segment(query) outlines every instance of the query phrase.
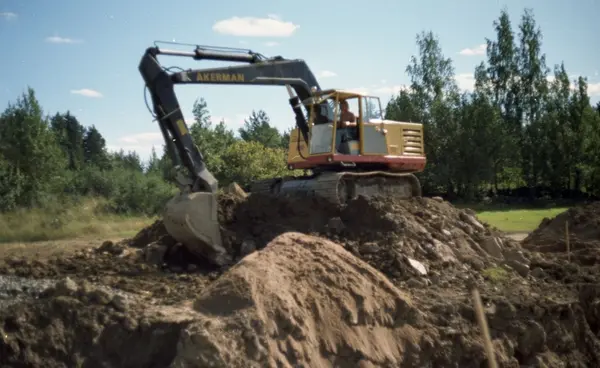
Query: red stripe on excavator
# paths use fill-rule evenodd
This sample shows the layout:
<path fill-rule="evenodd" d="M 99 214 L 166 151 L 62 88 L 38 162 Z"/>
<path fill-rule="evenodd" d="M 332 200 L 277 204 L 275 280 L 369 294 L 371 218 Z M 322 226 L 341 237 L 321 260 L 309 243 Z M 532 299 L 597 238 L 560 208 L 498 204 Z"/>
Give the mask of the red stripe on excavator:
<path fill-rule="evenodd" d="M 392 168 L 410 170 L 423 170 L 426 164 L 426 157 L 420 156 L 415 157 L 411 156 L 391 156 L 347 155 L 328 155 L 310 156 L 304 161 L 294 163 L 290 164 L 293 169 L 304 169 L 313 167 L 317 164 L 329 164 L 339 162 L 367 163 L 371 162 L 376 163 L 383 163 L 388 165 Z"/>

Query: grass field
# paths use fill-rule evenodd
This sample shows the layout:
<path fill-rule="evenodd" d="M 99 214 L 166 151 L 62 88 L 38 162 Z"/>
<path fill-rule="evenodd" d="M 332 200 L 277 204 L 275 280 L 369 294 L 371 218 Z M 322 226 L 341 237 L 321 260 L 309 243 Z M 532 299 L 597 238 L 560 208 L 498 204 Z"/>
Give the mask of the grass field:
<path fill-rule="evenodd" d="M 153 222 L 155 218 L 122 216 L 110 214 L 103 210 L 104 202 L 96 200 L 87 200 L 82 203 L 47 209 L 20 210 L 10 213 L 0 214 L 0 243 L 25 242 L 44 241 L 64 239 L 79 239 L 102 238 L 107 239 L 128 237 L 133 235 L 146 226 Z"/>
<path fill-rule="evenodd" d="M 113 239 L 129 237 L 153 222 L 156 218 L 142 217 L 120 216 L 108 213 L 103 210 L 106 202 L 91 199 L 78 204 L 63 205 L 48 209 L 21 210 L 10 213 L 0 214 L 0 243 L 27 243 L 41 241 L 51 241 L 69 239 L 87 240 L 92 239 Z M 525 233 L 534 230 L 540 223 L 544 217 L 553 217 L 569 208 L 567 207 L 531 208 L 518 208 L 497 205 L 487 206 L 479 204 L 468 205 L 464 204 L 456 204 L 457 207 L 468 207 L 475 210 L 479 219 L 503 231 L 515 233 Z"/>
<path fill-rule="evenodd" d="M 477 216 L 480 220 L 488 223 L 505 232 L 519 233 L 530 232 L 536 229 L 545 217 L 550 218 L 554 217 L 562 212 L 567 210 L 569 207 L 558 207 L 554 208 L 534 209 L 496 209 L 492 208 L 487 210 L 485 209 L 477 211 Z"/>

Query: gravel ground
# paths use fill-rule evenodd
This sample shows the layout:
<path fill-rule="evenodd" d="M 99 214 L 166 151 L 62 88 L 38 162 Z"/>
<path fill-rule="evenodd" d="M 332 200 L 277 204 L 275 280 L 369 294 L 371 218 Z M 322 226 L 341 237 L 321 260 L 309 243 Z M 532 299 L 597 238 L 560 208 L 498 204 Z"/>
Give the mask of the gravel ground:
<path fill-rule="evenodd" d="M 4 308 L 12 304 L 31 298 L 37 298 L 42 291 L 56 283 L 56 280 L 48 279 L 31 279 L 20 277 L 0 275 L 0 309 Z"/>

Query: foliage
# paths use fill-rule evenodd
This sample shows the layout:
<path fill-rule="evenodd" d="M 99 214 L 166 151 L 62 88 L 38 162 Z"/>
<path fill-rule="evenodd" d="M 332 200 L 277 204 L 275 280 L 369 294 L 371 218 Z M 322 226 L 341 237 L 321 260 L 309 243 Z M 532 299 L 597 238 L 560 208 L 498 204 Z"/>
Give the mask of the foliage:
<path fill-rule="evenodd" d="M 477 199 L 487 195 L 509 195 L 515 193 L 532 198 L 543 196 L 560 197 L 600 195 L 600 161 L 600 102 L 595 108 L 591 106 L 585 78 L 581 77 L 571 82 L 564 64 L 554 66 L 554 76 L 550 78 L 545 56 L 541 51 L 542 35 L 531 10 L 525 9 L 515 34 L 507 12 L 503 11 L 493 25 L 496 35 L 496 39 L 487 39 L 487 60 L 474 69 L 475 88 L 472 92 L 460 94 L 456 87 L 452 61 L 443 55 L 437 38 L 429 31 L 417 35 L 418 55 L 413 57 L 406 70 L 411 79 L 410 89 L 394 97 L 386 108 L 386 118 L 405 121 L 418 121 L 424 124 L 428 165 L 421 177 L 425 192 L 445 193 L 449 198 Z"/>
<path fill-rule="evenodd" d="M 0 212 L 21 211 L 25 208 L 37 207 L 51 211 L 60 203 L 79 201 L 83 198 L 101 198 L 105 210 L 115 214 L 152 216 L 160 214 L 167 200 L 178 191 L 173 182 L 174 165 L 164 146 L 160 156 L 154 149 L 147 165 L 136 152 L 107 152 L 105 139 L 96 127 L 84 127 L 71 112 L 57 113 L 50 117 L 44 117 L 33 90 L 29 88 L 14 104 L 10 104 L 0 117 L 0 205 Z M 285 158 L 286 152 L 282 145 L 287 138 L 269 123 L 269 118 L 264 111 L 253 112 L 243 130 L 243 138 L 236 137 L 223 120 L 214 126 L 205 100 L 200 99 L 195 102 L 193 111 L 194 121 L 190 127 L 191 136 L 205 157 L 207 167 L 217 178 L 222 186 L 234 181 L 246 186 L 253 180 L 287 173 Z"/>

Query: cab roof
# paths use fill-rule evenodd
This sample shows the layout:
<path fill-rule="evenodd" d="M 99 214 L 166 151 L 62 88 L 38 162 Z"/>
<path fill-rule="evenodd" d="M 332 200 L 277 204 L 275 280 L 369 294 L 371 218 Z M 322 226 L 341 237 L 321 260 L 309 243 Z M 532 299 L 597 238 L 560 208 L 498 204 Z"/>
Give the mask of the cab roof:
<path fill-rule="evenodd" d="M 324 90 L 315 92 L 315 97 L 318 97 L 328 95 L 336 96 L 341 99 L 353 98 L 358 97 L 370 97 L 370 96 L 356 92 L 337 89 L 328 89 Z"/>

